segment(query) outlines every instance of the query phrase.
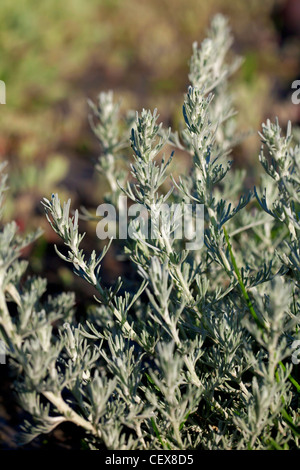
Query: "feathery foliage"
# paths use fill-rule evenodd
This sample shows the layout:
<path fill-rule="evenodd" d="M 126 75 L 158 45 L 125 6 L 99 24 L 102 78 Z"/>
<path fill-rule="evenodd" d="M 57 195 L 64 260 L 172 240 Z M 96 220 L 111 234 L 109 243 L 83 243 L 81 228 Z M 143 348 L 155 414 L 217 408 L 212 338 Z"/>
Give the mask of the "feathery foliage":
<path fill-rule="evenodd" d="M 0 338 L 5 342 L 10 366 L 15 373 L 15 390 L 22 406 L 33 418 L 23 424 L 22 442 L 27 442 L 42 433 L 48 433 L 61 423 L 68 421 L 81 427 L 87 446 L 97 449 L 299 449 L 299 370 L 292 358 L 294 343 L 299 339 L 300 303 L 299 299 L 300 273 L 299 215 L 300 149 L 289 125 L 285 137 L 277 122 L 262 124 L 260 161 L 264 170 L 261 186 L 245 194 L 243 190 L 244 171 L 231 171 L 230 151 L 240 138 L 235 127 L 233 101 L 229 81 L 241 60 L 227 61 L 232 39 L 226 19 L 218 14 L 213 20 L 207 39 L 199 46 L 194 43 L 189 75 L 190 85 L 183 101 L 183 124 L 180 132 L 165 129 L 158 122 L 158 113 L 144 110 L 133 118 L 131 113 L 122 124 L 119 105 L 114 102 L 112 92 L 100 94 L 98 105 L 91 104 L 91 123 L 102 149 L 95 168 L 107 176 L 111 191 L 105 200 L 115 204 L 121 194 L 129 201 L 140 204 L 151 217 L 152 230 L 146 238 L 141 218 L 134 223 L 134 237 L 124 241 L 124 252 L 136 274 L 133 282 L 118 278 L 114 287 L 107 288 L 101 278 L 101 262 L 109 247 L 110 241 L 99 255 L 94 249 L 89 257 L 80 247 L 83 236 L 79 230 L 79 214 L 70 215 L 70 200 L 62 205 L 57 194 L 43 201 L 46 215 L 53 229 L 64 242 L 67 251 L 57 254 L 73 266 L 74 273 L 95 288 L 95 303 L 87 313 L 86 323 L 77 323 L 74 314 L 74 295 L 65 293 L 42 302 L 47 285 L 43 279 L 23 279 L 27 263 L 19 260 L 23 247 L 34 240 L 35 234 L 24 240 L 19 237 L 14 223 L 3 226 L 0 235 Z M 170 218 L 165 215 L 166 204 L 192 208 L 191 223 L 198 205 L 204 208 L 204 228 L 201 246 L 192 246 L 184 239 L 173 237 L 179 220 L 175 212 Z M 169 174 L 178 147 L 191 157 L 191 170 L 177 179 Z M 118 160 L 126 161 L 122 151 L 131 145 L 134 159 L 127 174 L 119 169 Z M 2 176 L 0 191 L 1 204 L 6 186 L 6 176 Z M 161 153 L 170 146 L 175 149 L 169 158 Z"/>

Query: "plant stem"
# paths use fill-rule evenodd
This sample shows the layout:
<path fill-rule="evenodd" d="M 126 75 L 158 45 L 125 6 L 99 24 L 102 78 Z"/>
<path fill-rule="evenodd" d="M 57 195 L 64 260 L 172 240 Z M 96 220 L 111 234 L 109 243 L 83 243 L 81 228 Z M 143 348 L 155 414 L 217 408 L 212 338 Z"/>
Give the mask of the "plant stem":
<path fill-rule="evenodd" d="M 66 419 L 83 428 L 87 431 L 93 434 L 99 438 L 99 432 L 91 423 L 87 421 L 70 408 L 60 395 L 57 395 L 52 392 L 48 391 L 44 391 L 43 394 L 58 410 Z"/>

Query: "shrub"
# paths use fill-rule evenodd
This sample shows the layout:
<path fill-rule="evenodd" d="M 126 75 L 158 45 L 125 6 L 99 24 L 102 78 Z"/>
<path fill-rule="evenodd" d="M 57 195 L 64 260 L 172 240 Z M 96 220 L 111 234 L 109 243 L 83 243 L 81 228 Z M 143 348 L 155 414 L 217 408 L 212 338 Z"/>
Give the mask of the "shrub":
<path fill-rule="evenodd" d="M 0 237 L 1 281 L 0 285 L 1 337 L 5 342 L 10 366 L 15 375 L 14 386 L 20 403 L 33 419 L 24 423 L 21 440 L 27 442 L 42 433 L 48 433 L 61 423 L 69 421 L 83 428 L 85 442 L 90 448 L 103 449 L 292 449 L 299 447 L 299 392 L 296 343 L 299 338 L 299 287 L 300 277 L 299 210 L 300 150 L 289 126 L 284 137 L 277 121 L 262 125 L 260 161 L 265 171 L 260 187 L 243 195 L 244 171 L 230 171 L 229 153 L 240 138 L 235 128 L 233 102 L 228 81 L 241 59 L 227 60 L 232 40 L 225 17 L 218 15 L 213 20 L 207 38 L 200 46 L 194 43 L 189 78 L 191 84 L 184 99 L 183 110 L 184 123 L 180 132 L 167 131 L 159 124 L 157 111 L 143 111 L 134 118 L 130 112 L 122 125 L 118 104 L 114 102 L 112 93 L 101 93 L 97 105 L 91 104 L 91 121 L 102 150 L 95 169 L 105 174 L 112 190 L 104 199 L 115 205 L 121 194 L 151 213 L 152 233 L 146 238 L 141 217 L 133 223 L 134 237 L 124 241 L 124 252 L 136 274 L 130 279 L 118 279 L 113 287 L 105 285 L 101 277 L 101 262 L 109 247 L 109 243 L 98 255 L 94 250 L 89 256 L 79 247 L 83 237 L 78 228 L 79 213 L 70 214 L 70 200 L 62 205 L 57 194 L 43 201 L 47 217 L 53 229 L 65 243 L 66 251 L 57 253 L 73 267 L 75 273 L 95 288 L 95 304 L 89 309 L 85 323 L 76 322 L 73 294 L 65 293 L 42 302 L 47 284 L 40 278 L 23 280 L 27 263 L 19 260 L 23 247 L 35 238 L 36 233 L 24 240 L 19 237 L 15 223 L 4 225 Z M 186 240 L 171 236 L 178 225 L 177 215 L 168 219 L 161 210 L 167 202 L 185 210 L 185 204 L 204 207 L 203 247 L 187 250 Z M 171 160 L 159 155 L 166 144 L 182 150 L 191 156 L 192 164 L 189 173 L 176 179 L 169 176 Z M 130 177 L 122 169 L 127 163 L 122 152 L 130 143 L 134 153 Z M 2 176 L 1 201 L 5 190 L 6 176 Z"/>

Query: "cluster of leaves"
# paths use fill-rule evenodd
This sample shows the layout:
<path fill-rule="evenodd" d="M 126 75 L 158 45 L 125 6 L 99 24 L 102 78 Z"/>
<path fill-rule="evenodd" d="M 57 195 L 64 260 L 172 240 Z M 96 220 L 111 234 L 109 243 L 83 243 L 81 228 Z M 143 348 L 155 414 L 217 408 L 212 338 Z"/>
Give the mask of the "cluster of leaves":
<path fill-rule="evenodd" d="M 15 224 L 6 225 L 0 233 L 0 328 L 12 369 L 16 372 L 15 387 L 22 405 L 33 418 L 24 425 L 23 440 L 27 441 L 42 433 L 48 433 L 63 421 L 69 421 L 83 428 L 85 441 L 90 448 L 111 449 L 291 449 L 299 448 L 299 385 L 297 379 L 297 368 L 291 358 L 295 341 L 299 339 L 299 290 L 300 278 L 299 211 L 300 147 L 295 142 L 290 127 L 284 137 L 277 122 L 263 125 L 260 160 L 265 170 L 262 187 L 243 195 L 243 171 L 230 172 L 229 153 L 237 139 L 228 80 L 238 62 L 227 64 L 227 53 L 232 41 L 226 18 L 218 14 L 213 20 L 208 37 L 200 47 L 194 45 L 189 78 L 191 85 L 184 99 L 183 110 L 184 125 L 180 133 L 164 130 L 158 122 L 158 113 L 144 110 L 133 120 L 129 141 L 134 152 L 130 177 L 118 172 L 117 160 L 121 158 L 128 126 L 121 125 L 118 107 L 111 93 L 100 95 L 98 106 L 91 105 L 94 117 L 98 120 L 94 128 L 101 145 L 101 154 L 96 169 L 107 174 L 112 191 L 111 202 L 121 193 L 140 205 L 149 213 L 153 229 L 146 238 L 141 219 L 136 220 L 134 238 L 125 242 L 124 252 L 136 270 L 135 282 L 119 278 L 114 287 L 107 288 L 101 279 L 101 262 L 110 244 L 100 253 L 85 254 L 80 246 L 83 237 L 78 228 L 79 214 L 70 215 L 70 201 L 62 205 L 57 195 L 43 201 L 47 217 L 52 227 L 65 243 L 67 252 L 58 254 L 74 267 L 74 272 L 95 288 L 95 305 L 91 306 L 85 323 L 75 322 L 73 295 L 67 293 L 44 301 L 45 283 L 41 278 L 22 281 L 25 265 L 18 257 L 26 241 L 18 239 Z M 178 221 L 177 215 L 165 217 L 164 206 L 174 204 L 178 207 L 204 205 L 203 247 L 187 250 L 186 240 L 173 237 Z M 177 181 L 167 175 L 172 160 L 158 156 L 166 144 L 186 150 L 192 160 L 191 171 Z M 2 177 L 1 196 L 6 187 Z M 171 190 L 163 191 L 167 181 Z"/>

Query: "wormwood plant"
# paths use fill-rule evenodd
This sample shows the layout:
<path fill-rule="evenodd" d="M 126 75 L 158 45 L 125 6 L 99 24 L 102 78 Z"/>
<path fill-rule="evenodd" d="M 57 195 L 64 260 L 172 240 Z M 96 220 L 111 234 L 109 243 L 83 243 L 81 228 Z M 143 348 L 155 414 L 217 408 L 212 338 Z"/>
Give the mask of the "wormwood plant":
<path fill-rule="evenodd" d="M 232 172 L 228 160 L 231 149 L 240 138 L 235 127 L 233 100 L 228 82 L 231 75 L 238 67 L 241 59 L 228 60 L 232 38 L 225 18 L 218 14 L 213 20 L 207 37 L 200 46 L 194 43 L 189 76 L 190 86 L 184 98 L 182 129 L 175 133 L 159 125 L 157 112 L 144 110 L 133 118 L 131 112 L 122 122 L 118 103 L 114 102 L 112 93 L 101 93 L 97 104 L 91 103 L 91 122 L 102 151 L 95 168 L 106 175 L 112 192 L 105 195 L 105 201 L 115 203 L 120 194 L 141 205 L 152 215 L 154 229 L 146 239 L 141 220 L 135 222 L 135 237 L 124 241 L 124 251 L 136 273 L 134 280 L 118 279 L 114 286 L 107 286 L 101 276 L 101 262 L 109 247 L 110 243 L 99 253 L 85 254 L 80 247 L 84 235 L 79 232 L 79 214 L 72 215 L 69 201 L 61 204 L 58 195 L 42 200 L 49 223 L 65 244 L 65 251 L 57 253 L 73 267 L 74 272 L 95 289 L 95 302 L 86 314 L 86 321 L 78 324 L 74 315 L 74 295 L 65 293 L 41 302 L 46 289 L 45 281 L 38 278 L 24 280 L 25 262 L 19 260 L 23 247 L 37 236 L 21 239 L 14 223 L 4 226 L 0 235 L 0 315 L 1 337 L 5 342 L 10 366 L 15 375 L 14 387 L 20 403 L 32 418 L 24 423 L 21 439 L 25 443 L 67 421 L 81 427 L 85 444 L 94 449 L 293 449 L 299 448 L 299 373 L 294 346 L 299 339 L 300 229 L 299 215 L 300 151 L 289 125 L 285 135 L 277 122 L 263 124 L 261 133 L 262 145 L 259 158 L 264 170 L 261 186 L 243 195 L 243 171 Z M 204 243 L 202 248 L 186 250 L 186 241 L 172 237 L 178 222 L 177 216 L 166 218 L 161 208 L 167 203 L 204 205 Z M 178 178 L 170 177 L 171 159 L 160 154 L 166 145 L 183 150 L 191 157 L 191 170 Z M 125 148 L 131 145 L 134 161 L 127 176 Z M 6 186 L 6 178 L 2 171 L 1 204 Z"/>

